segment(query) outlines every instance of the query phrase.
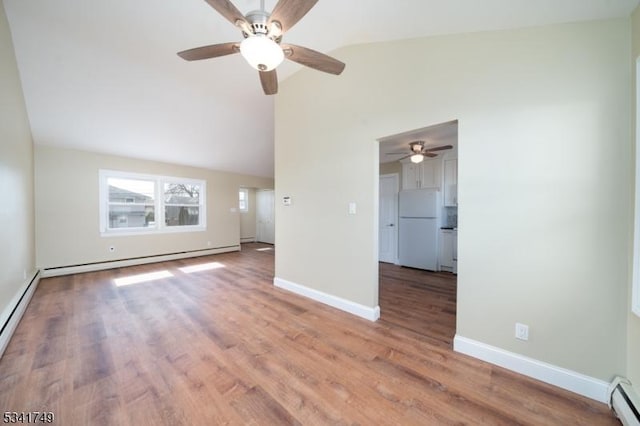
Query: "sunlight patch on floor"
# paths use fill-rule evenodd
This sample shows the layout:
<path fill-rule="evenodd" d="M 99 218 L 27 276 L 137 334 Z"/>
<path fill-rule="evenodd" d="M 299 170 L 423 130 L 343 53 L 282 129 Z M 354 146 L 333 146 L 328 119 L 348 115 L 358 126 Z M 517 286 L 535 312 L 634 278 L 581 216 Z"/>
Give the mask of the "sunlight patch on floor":
<path fill-rule="evenodd" d="M 139 283 L 152 281 L 165 278 L 173 277 L 172 273 L 166 270 L 162 270 L 164 271 L 160 271 L 142 274 L 134 275 L 118 278 L 113 280 L 116 286 L 125 286 Z"/>
<path fill-rule="evenodd" d="M 267 248 L 262 248 L 254 249 L 257 251 L 269 251 L 274 249 L 271 247 L 265 247 Z"/>
<path fill-rule="evenodd" d="M 215 269 L 224 268 L 225 266 L 224 264 L 217 262 L 212 262 L 210 263 L 199 264 L 178 268 L 178 269 L 184 273 L 191 273 Z"/>

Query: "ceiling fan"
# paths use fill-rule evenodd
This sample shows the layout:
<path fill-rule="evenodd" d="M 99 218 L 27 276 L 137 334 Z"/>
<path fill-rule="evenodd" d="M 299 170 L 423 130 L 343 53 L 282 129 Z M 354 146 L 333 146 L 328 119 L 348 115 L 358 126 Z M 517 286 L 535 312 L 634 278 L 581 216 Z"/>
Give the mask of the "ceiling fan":
<path fill-rule="evenodd" d="M 407 156 L 407 152 L 395 152 L 387 153 L 387 155 L 405 155 L 397 160 L 397 161 L 407 158 L 411 158 L 412 163 L 419 163 L 423 161 L 425 156 L 432 158 L 437 156 L 437 151 L 448 150 L 454 147 L 451 145 L 447 145 L 437 146 L 429 148 L 425 148 L 425 141 L 414 141 L 409 143 L 410 148 L 410 152 Z"/>
<path fill-rule="evenodd" d="M 264 8 L 264 0 L 261 0 L 261 9 L 243 15 L 229 0 L 204 0 L 230 22 L 241 30 L 244 38 L 241 42 L 232 42 L 203 46 L 179 52 L 179 56 L 189 61 L 206 59 L 241 53 L 250 65 L 259 71 L 260 80 L 265 94 L 272 95 L 277 93 L 278 87 L 276 68 L 285 58 L 317 70 L 337 75 L 341 74 L 345 67 L 344 63 L 322 53 L 303 47 L 291 44 L 281 44 L 283 35 L 293 26 L 316 4 L 318 0 L 279 0 L 270 15 Z"/>

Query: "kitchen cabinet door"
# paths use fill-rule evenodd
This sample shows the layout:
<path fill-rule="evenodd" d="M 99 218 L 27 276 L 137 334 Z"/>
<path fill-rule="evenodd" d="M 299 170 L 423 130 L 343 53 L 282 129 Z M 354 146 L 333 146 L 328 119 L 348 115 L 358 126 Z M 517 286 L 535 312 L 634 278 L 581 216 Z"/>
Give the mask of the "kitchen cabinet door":
<path fill-rule="evenodd" d="M 434 188 L 441 189 L 442 164 L 442 160 L 438 159 L 433 160 L 425 160 L 420 164 L 422 167 L 422 171 L 421 188 Z"/>
<path fill-rule="evenodd" d="M 412 189 L 417 189 L 421 188 L 422 174 L 422 169 L 421 164 L 417 164 L 410 162 L 406 163 L 403 163 L 403 183 L 402 188 L 403 190 Z"/>
<path fill-rule="evenodd" d="M 439 258 L 440 270 L 449 271 L 453 270 L 454 237 L 454 231 L 450 230 L 440 230 L 440 243 Z"/>
<path fill-rule="evenodd" d="M 458 205 L 457 198 L 457 159 L 444 160 L 444 205 L 447 207 L 454 207 Z"/>

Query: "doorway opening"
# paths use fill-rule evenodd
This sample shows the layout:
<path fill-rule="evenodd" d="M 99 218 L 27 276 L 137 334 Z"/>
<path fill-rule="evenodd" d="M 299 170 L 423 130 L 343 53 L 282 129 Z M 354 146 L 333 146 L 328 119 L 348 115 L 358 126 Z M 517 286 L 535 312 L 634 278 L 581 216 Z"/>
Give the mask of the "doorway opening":
<path fill-rule="evenodd" d="M 238 210 L 240 214 L 240 243 L 250 243 L 257 242 L 275 245 L 275 198 L 273 189 L 264 189 L 248 187 L 240 187 L 238 193 Z"/>
<path fill-rule="evenodd" d="M 380 321 L 388 322 L 420 334 L 438 344 L 452 348 L 456 324 L 457 278 L 458 197 L 457 192 L 458 158 L 458 121 L 454 120 L 386 137 L 379 139 L 378 249 L 379 253 L 379 304 L 381 311 Z"/>

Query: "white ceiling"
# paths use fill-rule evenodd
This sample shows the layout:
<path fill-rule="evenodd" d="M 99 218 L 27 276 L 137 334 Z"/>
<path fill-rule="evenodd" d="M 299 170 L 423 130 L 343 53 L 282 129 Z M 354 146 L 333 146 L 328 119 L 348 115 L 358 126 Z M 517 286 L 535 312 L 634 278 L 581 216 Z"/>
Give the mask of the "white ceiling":
<path fill-rule="evenodd" d="M 273 98 L 263 95 L 257 73 L 237 55 L 207 61 L 185 62 L 175 52 L 198 46 L 240 40 L 240 33 L 203 0 L 3 0 L 11 29 L 35 144 L 60 146 L 263 176 L 273 176 L 274 111 Z M 327 52 L 346 45 L 420 37 L 430 35 L 512 28 L 594 19 L 628 16 L 639 0 L 336 0 L 320 0 L 304 19 L 284 36 L 284 41 Z M 235 4 L 243 13 L 259 8 L 260 0 L 235 0 Z M 280 81 L 299 69 L 298 65 L 288 62 L 278 69 Z M 276 0 L 266 0 L 267 11 L 273 8 Z"/>

